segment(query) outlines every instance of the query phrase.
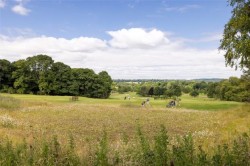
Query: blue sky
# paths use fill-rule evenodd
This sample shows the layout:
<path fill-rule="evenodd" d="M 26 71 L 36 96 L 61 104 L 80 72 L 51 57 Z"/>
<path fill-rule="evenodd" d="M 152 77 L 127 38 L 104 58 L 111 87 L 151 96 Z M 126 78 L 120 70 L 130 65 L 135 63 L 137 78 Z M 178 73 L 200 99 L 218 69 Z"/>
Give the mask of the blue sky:
<path fill-rule="evenodd" d="M 93 69 L 98 72 L 102 70 L 107 70 L 113 78 L 145 78 L 176 79 L 207 78 L 226 78 L 230 76 L 240 76 L 241 72 L 226 68 L 224 63 L 223 52 L 218 52 L 219 42 L 222 36 L 224 26 L 231 16 L 231 9 L 226 0 L 135 0 L 43 0 L 0 0 L 0 45 L 0 57 L 11 61 L 42 53 L 52 56 L 57 61 L 61 61 L 73 67 L 88 67 Z M 183 70 L 188 71 L 183 74 Z"/>

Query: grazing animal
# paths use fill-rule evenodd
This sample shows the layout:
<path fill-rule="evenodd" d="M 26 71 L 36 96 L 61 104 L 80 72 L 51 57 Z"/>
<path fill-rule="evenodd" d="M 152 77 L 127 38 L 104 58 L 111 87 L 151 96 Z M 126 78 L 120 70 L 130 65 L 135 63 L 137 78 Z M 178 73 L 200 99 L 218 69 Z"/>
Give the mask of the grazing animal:
<path fill-rule="evenodd" d="M 171 101 L 170 101 L 166 107 L 169 108 L 175 107 L 176 106 L 176 102 L 173 100 Z"/>
<path fill-rule="evenodd" d="M 146 103 L 145 101 L 144 101 L 140 104 L 144 107 Z"/>

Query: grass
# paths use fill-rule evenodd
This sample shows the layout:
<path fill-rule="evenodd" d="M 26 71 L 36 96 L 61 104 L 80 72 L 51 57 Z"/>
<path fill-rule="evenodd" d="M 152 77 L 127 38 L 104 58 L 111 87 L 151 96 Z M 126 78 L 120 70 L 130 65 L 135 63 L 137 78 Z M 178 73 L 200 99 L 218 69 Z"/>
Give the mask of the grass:
<path fill-rule="evenodd" d="M 12 97 L 6 96 L 0 96 L 0 107 L 1 109 L 12 110 L 18 109 L 20 106 L 20 102 L 19 100 Z"/>
<path fill-rule="evenodd" d="M 226 110 L 231 109 L 233 108 L 242 106 L 243 104 L 238 102 L 228 101 L 222 101 L 214 99 L 208 98 L 204 95 L 200 95 L 199 97 L 191 97 L 188 95 L 183 95 L 182 98 L 183 102 L 180 103 L 182 103 L 182 107 L 184 108 L 198 110 L 214 111 L 221 110 Z"/>
<path fill-rule="evenodd" d="M 74 138 L 70 135 L 68 142 L 63 144 L 58 140 L 57 136 L 47 139 L 38 139 L 33 143 L 28 143 L 24 140 L 22 143 L 14 144 L 8 139 L 2 139 L 0 142 L 0 159 L 1 165 L 10 165 L 14 166 L 25 165 L 35 166 L 44 165 L 72 165 L 76 166 L 85 165 L 99 165 L 103 166 L 114 165 L 128 165 L 153 166 L 174 165 L 179 166 L 188 165 L 192 166 L 215 165 L 250 165 L 250 158 L 249 154 L 250 150 L 250 139 L 248 134 L 246 133 L 239 135 L 229 143 L 223 143 L 209 149 L 209 152 L 204 150 L 202 146 L 195 146 L 193 136 L 189 134 L 181 137 L 177 137 L 177 141 L 173 142 L 176 137 L 169 138 L 166 128 L 162 125 L 160 130 L 154 132 L 157 136 L 152 140 L 145 135 L 140 126 L 138 126 L 136 142 L 120 141 L 119 146 L 113 146 L 111 145 L 105 130 L 100 138 L 100 141 L 94 146 L 94 150 L 88 149 L 87 154 L 83 155 L 77 153 L 76 147 L 74 142 Z"/>
<path fill-rule="evenodd" d="M 199 97 L 192 97 L 187 94 L 185 94 L 181 96 L 181 100 L 179 108 L 191 109 L 196 110 L 214 111 L 221 110 L 225 110 L 234 108 L 242 106 L 243 104 L 239 102 L 226 101 L 222 101 L 208 98 L 204 95 L 200 95 Z M 141 106 L 142 101 L 147 99 L 147 97 L 141 97 L 137 95 L 134 93 L 130 93 L 131 99 L 129 100 L 124 100 L 124 96 L 129 94 L 120 94 L 116 93 L 111 95 L 109 99 L 94 99 L 83 97 L 79 97 L 79 101 L 77 101 L 77 103 L 81 103 L 93 105 L 94 104 L 102 105 L 106 105 L 108 106 L 113 105 L 125 107 L 132 107 L 137 108 Z M 3 94 L 5 96 L 11 96 L 14 98 L 24 100 L 24 101 L 43 102 L 55 103 L 68 104 L 72 101 L 70 101 L 71 96 L 49 96 L 33 95 L 11 94 L 13 95 Z M 166 106 L 171 99 L 159 100 L 154 100 L 154 98 L 150 97 L 149 96 L 151 107 L 156 108 L 166 108 Z"/>
<path fill-rule="evenodd" d="M 165 126 L 169 136 L 170 144 L 174 144 L 179 141 L 175 138 L 191 134 L 195 145 L 202 145 L 203 149 L 206 150 L 229 141 L 240 133 L 249 131 L 250 127 L 250 106 L 246 104 L 235 102 L 228 102 L 209 99 L 202 95 L 196 98 L 185 95 L 181 96 L 181 106 L 177 108 L 165 108 L 169 100 L 156 100 L 150 98 L 150 106 L 141 107 L 141 102 L 146 99 L 131 92 L 131 100 L 124 100 L 125 94 L 112 94 L 110 99 L 93 99 L 80 97 L 79 101 L 73 102 L 69 100 L 70 96 L 50 96 L 28 95 L 16 95 L 2 94 L 0 95 L 20 103 L 14 110 L 7 106 L 0 105 L 0 117 L 7 121 L 0 126 L 0 138 L 8 138 L 15 143 L 20 143 L 25 138 L 28 144 L 33 144 L 40 139 L 52 138 L 55 134 L 60 144 L 67 144 L 70 136 L 72 135 L 75 141 L 77 154 L 85 156 L 96 152 L 95 145 L 102 140 L 104 130 L 109 144 L 109 148 L 114 149 L 129 146 L 127 150 L 132 152 L 134 148 L 132 145 L 138 141 L 138 132 L 136 129 L 139 125 L 144 134 L 140 138 L 142 142 L 144 136 L 151 148 L 157 135 L 155 131 L 159 131 L 161 125 Z M 106 151 L 99 148 L 100 151 L 99 156 L 105 156 Z M 117 154 L 112 154 L 119 156 L 124 152 L 117 151 Z M 145 146 L 145 156 L 148 145 L 146 141 Z M 106 149 L 105 139 L 102 146 Z M 158 147 L 159 151 L 163 150 Z M 13 104 L 10 101 L 9 105 Z"/>

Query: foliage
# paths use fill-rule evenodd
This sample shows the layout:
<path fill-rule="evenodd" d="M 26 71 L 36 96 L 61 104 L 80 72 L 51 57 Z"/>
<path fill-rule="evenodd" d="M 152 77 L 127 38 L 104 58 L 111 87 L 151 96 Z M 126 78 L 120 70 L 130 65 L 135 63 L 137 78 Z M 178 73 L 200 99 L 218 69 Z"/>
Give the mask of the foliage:
<path fill-rule="evenodd" d="M 236 77 L 229 77 L 231 78 L 222 81 L 218 83 L 210 83 L 208 87 L 207 92 L 208 97 L 213 97 L 218 98 L 222 100 L 233 101 L 245 102 L 249 102 L 250 100 L 250 86 L 249 79 L 244 77 L 240 78 L 240 79 Z"/>
<path fill-rule="evenodd" d="M 99 146 L 97 150 L 95 156 L 96 154 L 95 159 L 95 164 L 93 164 L 98 166 L 99 165 L 106 166 L 110 165 L 108 163 L 108 145 L 107 134 L 105 130 L 103 134 L 103 135 L 100 141 Z"/>
<path fill-rule="evenodd" d="M 62 95 L 78 95 L 96 98 L 109 98 L 111 91 L 112 79 L 105 70 L 96 75 L 93 70 L 89 69 L 84 69 L 80 68 L 76 69 L 72 69 L 67 65 L 61 62 L 56 62 L 50 57 L 46 55 L 36 55 L 38 56 L 29 57 L 24 60 L 19 60 L 11 63 L 6 60 L 0 60 L 0 90 L 11 93 L 28 94 L 28 93 L 37 94 Z"/>
<path fill-rule="evenodd" d="M 172 82 L 165 92 L 165 95 L 169 97 L 177 96 L 178 97 L 182 95 L 181 87 L 179 83 L 180 82 Z"/>
<path fill-rule="evenodd" d="M 219 49 L 227 51 L 226 52 L 224 56 L 225 56 L 226 64 L 231 66 L 231 67 L 235 66 L 236 68 L 239 67 L 247 72 L 249 70 L 250 66 L 250 1 L 248 0 L 229 0 L 229 4 L 233 7 L 232 14 L 231 18 L 225 26 L 224 30 L 223 39 L 221 40 L 221 44 L 219 48 Z"/>
<path fill-rule="evenodd" d="M 199 94 L 198 90 L 194 90 L 190 92 L 190 96 L 195 97 L 197 97 Z"/>
<path fill-rule="evenodd" d="M 231 143 L 220 144 L 214 147 L 210 147 L 208 152 L 203 150 L 202 146 L 196 146 L 194 142 L 192 134 L 170 139 L 167 134 L 165 127 L 162 127 L 158 133 L 154 141 L 155 146 L 152 148 L 149 143 L 149 139 L 145 137 L 141 129 L 138 129 L 138 134 L 139 144 L 131 145 L 133 144 L 127 144 L 125 149 L 119 148 L 118 150 L 126 156 L 132 156 L 130 157 L 124 157 L 118 153 L 115 153 L 111 146 L 108 146 L 107 135 L 105 131 L 103 136 L 102 136 L 99 144 L 96 153 L 86 152 L 84 156 L 76 152 L 74 140 L 71 136 L 68 143 L 64 144 L 60 143 L 59 139 L 55 135 L 53 138 L 40 140 L 36 138 L 33 143 L 28 143 L 24 140 L 22 143 L 14 144 L 10 139 L 2 139 L 0 143 L 0 159 L 1 165 L 11 165 L 15 166 L 22 165 L 59 165 L 57 166 L 66 165 L 72 165 L 76 166 L 81 165 L 100 165 L 104 166 L 113 165 L 135 165 L 160 166 L 175 165 L 180 166 L 185 165 L 189 166 L 212 165 L 250 165 L 250 139 L 247 133 L 244 133 L 235 138 Z M 172 139 L 178 140 L 175 144 L 170 144 Z M 121 160 L 116 160 L 118 158 Z"/>
<path fill-rule="evenodd" d="M 123 84 L 118 84 L 118 90 L 116 90 L 120 93 L 124 93 L 132 91 L 132 90 L 131 86 L 125 83 L 121 83 Z"/>
<path fill-rule="evenodd" d="M 13 70 L 13 67 L 10 62 L 4 59 L 0 59 L 0 90 L 2 90 L 2 92 L 7 92 L 9 87 L 11 87 L 13 83 L 12 81 L 11 74 Z"/>

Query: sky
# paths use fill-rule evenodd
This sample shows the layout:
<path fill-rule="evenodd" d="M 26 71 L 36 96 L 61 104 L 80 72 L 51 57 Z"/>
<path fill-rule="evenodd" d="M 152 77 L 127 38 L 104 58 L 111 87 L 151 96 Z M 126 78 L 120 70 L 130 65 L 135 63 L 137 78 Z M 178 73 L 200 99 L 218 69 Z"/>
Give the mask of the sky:
<path fill-rule="evenodd" d="M 186 79 L 209 78 L 227 78 L 231 76 L 235 76 L 239 77 L 242 73 L 240 70 L 236 71 L 232 68 L 225 66 L 224 50 L 218 50 L 222 37 L 224 26 L 231 17 L 231 6 L 228 6 L 227 0 L 0 0 L 0 59 L 6 59 L 12 62 L 21 59 L 40 54 L 44 54 L 52 57 L 55 62 L 62 62 L 73 68 L 91 68 L 97 73 L 104 70 L 108 72 L 113 79 Z"/>

